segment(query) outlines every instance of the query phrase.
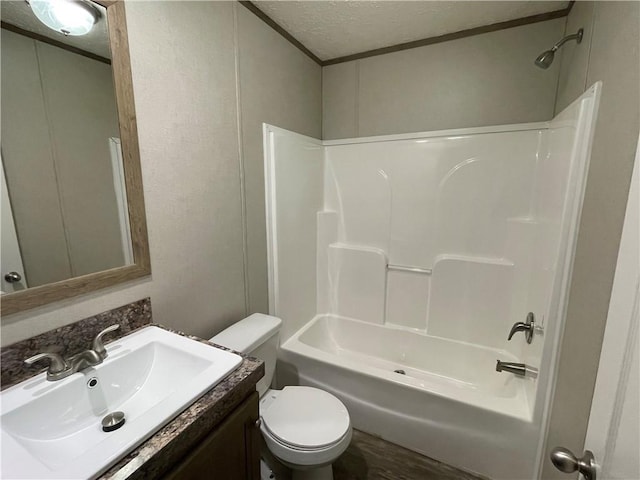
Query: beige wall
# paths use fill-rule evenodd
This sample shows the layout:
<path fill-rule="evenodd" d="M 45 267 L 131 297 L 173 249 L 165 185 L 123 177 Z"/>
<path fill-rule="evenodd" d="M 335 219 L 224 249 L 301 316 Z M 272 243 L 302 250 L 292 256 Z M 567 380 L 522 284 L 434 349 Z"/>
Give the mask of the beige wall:
<path fill-rule="evenodd" d="M 323 68 L 323 139 L 329 139 L 502 124 L 542 121 L 553 118 L 554 104 L 559 67 L 557 62 L 546 71 L 535 67 L 533 63 L 538 54 L 549 48 L 563 34 L 565 18 L 553 20 L 499 31 L 335 65 Z"/>
<path fill-rule="evenodd" d="M 542 479 L 567 478 L 548 462 L 548 453 L 554 446 L 564 446 L 581 455 L 584 441 L 613 279 L 640 123 L 640 2 L 597 2 L 576 2 L 567 21 L 567 33 L 573 33 L 580 27 L 586 28 L 582 45 L 568 44 L 563 53 L 556 111 L 561 110 L 593 83 L 602 79 L 603 87 L 595 134 L 575 259 L 565 331 L 561 348 L 560 361 Z"/>
<path fill-rule="evenodd" d="M 151 296 L 155 321 L 204 337 L 210 336 L 246 315 L 243 220 L 241 172 L 248 186 L 262 181 L 260 145 L 263 137 L 256 124 L 264 120 L 318 136 L 321 128 L 320 87 L 321 69 L 282 38 L 245 15 L 244 7 L 232 2 L 196 2 L 126 2 L 134 91 L 137 112 L 152 267 L 151 277 L 2 319 L 2 345 L 7 344 L 147 296 Z M 247 200 L 247 218 L 263 218 L 262 200 L 256 197 Z M 255 298 L 266 298 L 266 275 L 251 287 L 256 291 Z M 255 252 L 263 248 L 259 245 L 251 244 Z"/>

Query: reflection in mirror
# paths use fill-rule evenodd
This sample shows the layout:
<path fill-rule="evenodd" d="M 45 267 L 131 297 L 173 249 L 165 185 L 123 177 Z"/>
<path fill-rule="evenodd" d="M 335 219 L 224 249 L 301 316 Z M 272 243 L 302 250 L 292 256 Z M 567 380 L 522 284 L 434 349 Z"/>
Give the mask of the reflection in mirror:
<path fill-rule="evenodd" d="M 8 293 L 131 264 L 133 257 L 118 119 L 110 57 L 106 9 L 94 3 L 96 21 L 88 34 L 80 36 L 65 35 L 46 26 L 37 19 L 29 4 L 23 1 L 2 1 L 1 22 L 1 98 L 2 222 L 1 291 Z"/>

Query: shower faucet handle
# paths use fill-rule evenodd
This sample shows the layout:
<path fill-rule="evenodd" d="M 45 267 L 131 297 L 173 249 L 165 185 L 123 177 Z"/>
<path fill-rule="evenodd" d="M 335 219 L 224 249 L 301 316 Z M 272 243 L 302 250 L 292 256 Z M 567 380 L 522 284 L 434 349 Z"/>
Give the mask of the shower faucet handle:
<path fill-rule="evenodd" d="M 516 322 L 512 327 L 508 336 L 508 341 L 510 341 L 515 333 L 520 331 L 524 331 L 526 340 L 528 344 L 532 343 L 535 326 L 535 317 L 533 312 L 528 312 L 525 323 L 521 322 Z"/>

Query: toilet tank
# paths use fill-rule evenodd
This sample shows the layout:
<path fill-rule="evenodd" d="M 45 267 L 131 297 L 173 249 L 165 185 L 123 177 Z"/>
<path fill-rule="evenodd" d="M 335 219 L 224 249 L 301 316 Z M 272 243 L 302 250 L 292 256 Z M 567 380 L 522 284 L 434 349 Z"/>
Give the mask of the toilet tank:
<path fill-rule="evenodd" d="M 276 317 L 259 313 L 255 313 L 229 327 L 210 339 L 214 343 L 262 360 L 265 364 L 265 376 L 257 383 L 257 391 L 261 397 L 271 385 L 274 376 L 277 357 L 277 352 L 279 337 L 279 332 L 282 320 Z"/>

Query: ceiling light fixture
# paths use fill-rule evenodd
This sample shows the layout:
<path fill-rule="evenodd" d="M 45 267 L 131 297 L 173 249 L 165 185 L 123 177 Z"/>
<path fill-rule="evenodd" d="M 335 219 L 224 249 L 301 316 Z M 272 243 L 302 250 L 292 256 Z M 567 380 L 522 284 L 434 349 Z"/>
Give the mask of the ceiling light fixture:
<path fill-rule="evenodd" d="M 87 2 L 79 0 L 31 0 L 28 2 L 36 17 L 46 26 L 67 36 L 77 36 L 84 35 L 90 32 L 99 17 L 99 12 L 91 5 Z"/>

